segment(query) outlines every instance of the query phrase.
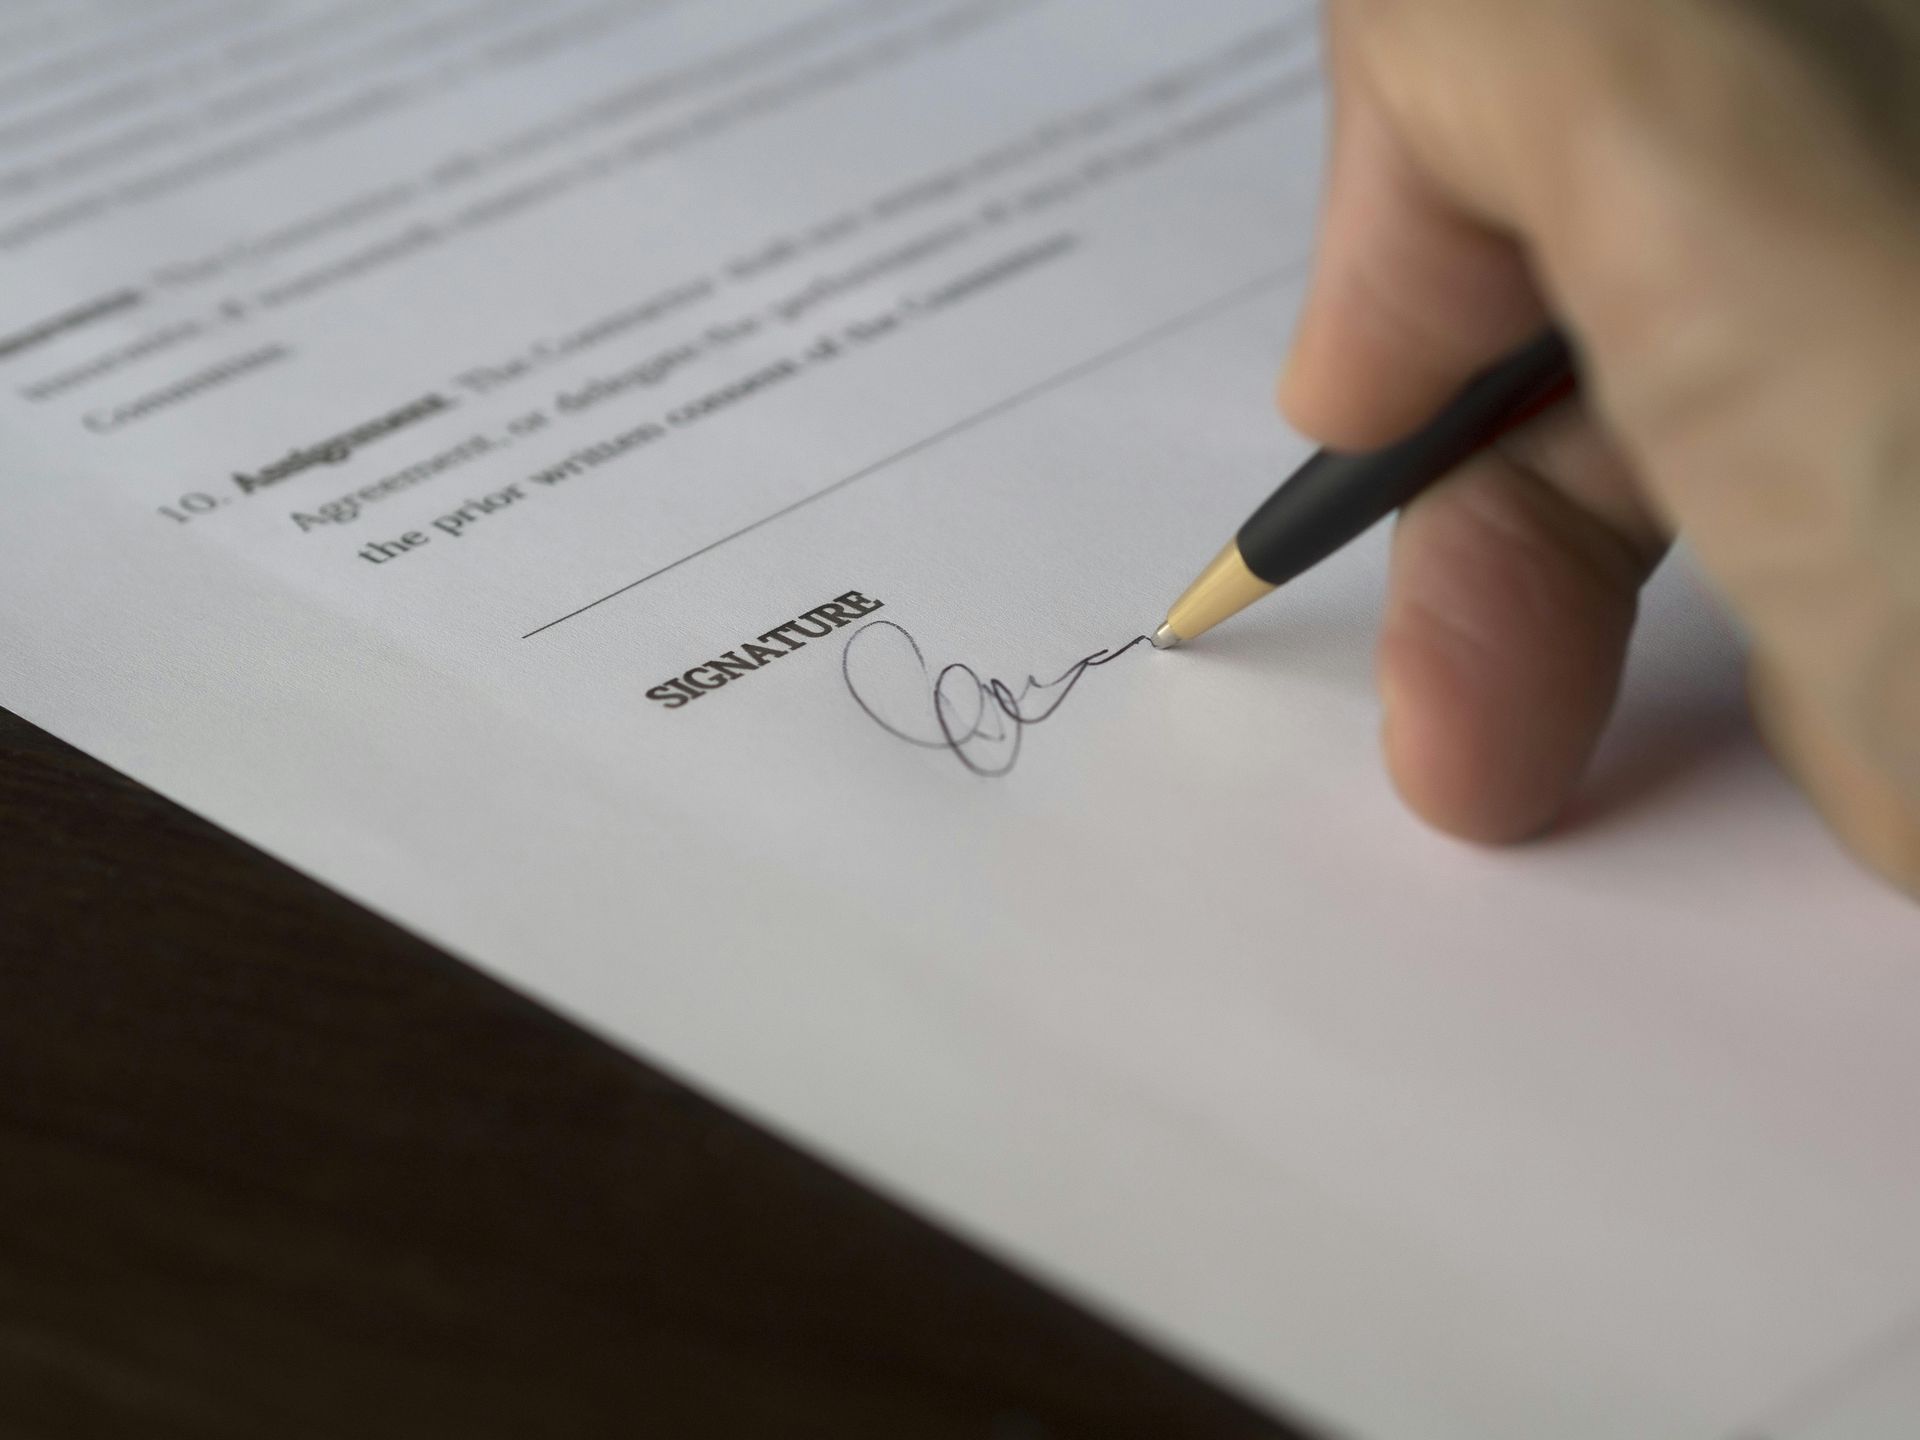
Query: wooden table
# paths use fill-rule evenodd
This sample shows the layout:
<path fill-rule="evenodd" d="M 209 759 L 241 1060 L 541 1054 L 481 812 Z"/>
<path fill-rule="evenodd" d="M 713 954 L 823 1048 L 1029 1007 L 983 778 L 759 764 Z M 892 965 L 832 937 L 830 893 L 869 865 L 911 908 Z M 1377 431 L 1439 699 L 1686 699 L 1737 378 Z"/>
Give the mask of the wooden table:
<path fill-rule="evenodd" d="M 0 1434 L 16 1440 L 77 1436 L 451 1437 L 828 1437 L 853 1439 L 1283 1436 L 1276 1424 L 871 1193 L 11 715 L 0 710 Z"/>

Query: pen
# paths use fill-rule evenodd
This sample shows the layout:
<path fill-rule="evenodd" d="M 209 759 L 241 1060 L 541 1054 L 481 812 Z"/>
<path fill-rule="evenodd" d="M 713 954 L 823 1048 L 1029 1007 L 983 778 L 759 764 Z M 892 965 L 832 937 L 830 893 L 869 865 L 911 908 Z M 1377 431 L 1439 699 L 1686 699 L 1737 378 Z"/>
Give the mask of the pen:
<path fill-rule="evenodd" d="M 1156 649 L 1169 649 L 1193 639 L 1324 560 L 1507 431 L 1568 393 L 1574 384 L 1570 350 L 1561 332 L 1550 328 L 1470 381 L 1436 418 L 1412 436 L 1383 450 L 1361 453 L 1319 451 L 1283 483 L 1173 605 L 1151 640 Z"/>

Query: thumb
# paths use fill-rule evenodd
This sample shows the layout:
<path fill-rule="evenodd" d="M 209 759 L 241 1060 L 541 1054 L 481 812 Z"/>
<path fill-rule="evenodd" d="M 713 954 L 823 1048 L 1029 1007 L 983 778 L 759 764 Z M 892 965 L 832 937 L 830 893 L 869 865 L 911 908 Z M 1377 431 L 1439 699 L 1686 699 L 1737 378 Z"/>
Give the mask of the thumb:
<path fill-rule="evenodd" d="M 1313 280 L 1278 396 L 1283 413 L 1300 432 L 1336 449 L 1371 449 L 1398 439 L 1428 420 L 1470 375 L 1544 325 L 1546 312 L 1520 248 L 1507 234 L 1469 214 L 1436 187 L 1397 134 L 1356 51 L 1354 27 L 1344 6 L 1329 13 L 1328 49 L 1334 87 L 1333 142 Z"/>

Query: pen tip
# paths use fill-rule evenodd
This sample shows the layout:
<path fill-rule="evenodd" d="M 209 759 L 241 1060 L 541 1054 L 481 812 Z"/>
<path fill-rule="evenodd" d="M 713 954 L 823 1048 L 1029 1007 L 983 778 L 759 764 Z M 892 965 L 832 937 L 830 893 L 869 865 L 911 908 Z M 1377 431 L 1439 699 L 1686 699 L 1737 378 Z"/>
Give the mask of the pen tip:
<path fill-rule="evenodd" d="M 1150 637 L 1151 644 L 1158 650 L 1169 650 L 1178 647 L 1181 643 L 1181 638 L 1169 625 L 1163 623 Z"/>

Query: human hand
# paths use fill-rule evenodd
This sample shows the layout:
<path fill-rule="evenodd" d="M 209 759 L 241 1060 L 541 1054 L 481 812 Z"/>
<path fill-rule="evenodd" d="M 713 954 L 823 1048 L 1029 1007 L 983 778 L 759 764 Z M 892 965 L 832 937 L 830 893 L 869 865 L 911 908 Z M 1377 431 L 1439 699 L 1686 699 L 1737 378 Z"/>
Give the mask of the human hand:
<path fill-rule="evenodd" d="M 1577 341 L 1584 397 L 1528 425 L 1408 506 L 1398 522 L 1380 660 L 1387 764 L 1408 803 L 1439 828 L 1486 842 L 1525 838 L 1553 822 L 1578 781 L 1611 708 L 1641 585 L 1679 529 L 1754 641 L 1755 710 L 1768 741 L 1844 839 L 1883 873 L 1920 890 L 1920 14 L 1903 0 L 1329 0 L 1336 132 L 1316 275 L 1281 391 L 1282 409 L 1302 432 L 1336 448 L 1377 448 L 1427 420 L 1469 375 L 1556 317 Z"/>

